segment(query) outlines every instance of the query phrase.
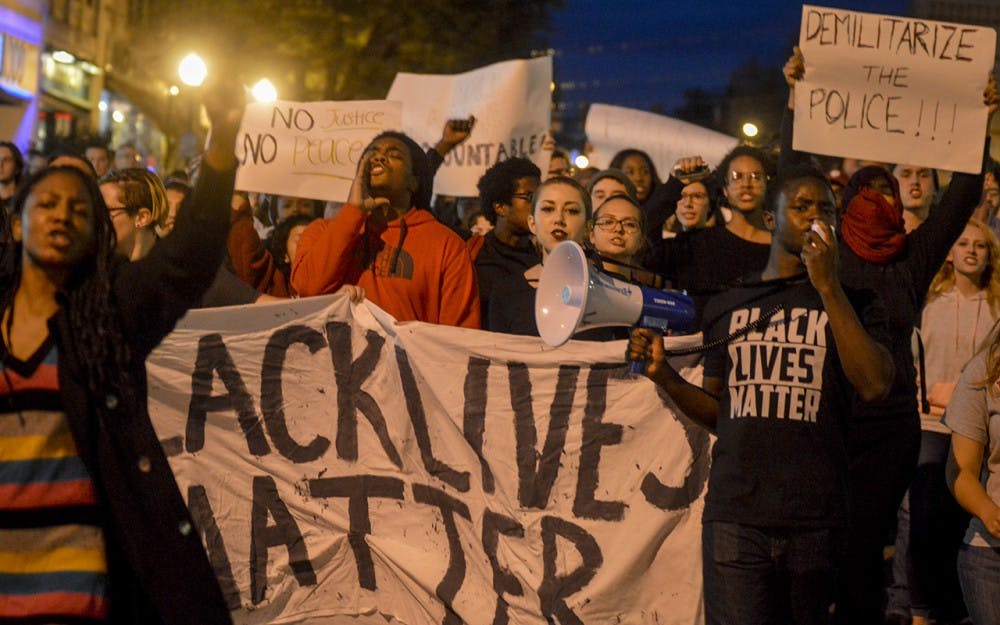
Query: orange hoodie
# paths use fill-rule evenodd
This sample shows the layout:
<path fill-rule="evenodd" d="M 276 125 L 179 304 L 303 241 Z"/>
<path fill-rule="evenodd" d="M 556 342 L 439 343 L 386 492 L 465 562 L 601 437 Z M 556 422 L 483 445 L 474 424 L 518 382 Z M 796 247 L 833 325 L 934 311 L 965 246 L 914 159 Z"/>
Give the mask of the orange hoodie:
<path fill-rule="evenodd" d="M 459 236 L 442 224 L 427 210 L 413 209 L 400 218 L 388 223 L 384 230 L 376 232 L 366 220 L 366 214 L 348 203 L 335 218 L 314 221 L 301 235 L 291 274 L 291 286 L 302 296 L 333 293 L 346 283 L 363 287 L 368 299 L 401 321 L 414 320 L 479 329 L 480 325 L 480 306 L 475 272 L 464 242 Z M 366 249 L 372 261 L 363 266 Z"/>

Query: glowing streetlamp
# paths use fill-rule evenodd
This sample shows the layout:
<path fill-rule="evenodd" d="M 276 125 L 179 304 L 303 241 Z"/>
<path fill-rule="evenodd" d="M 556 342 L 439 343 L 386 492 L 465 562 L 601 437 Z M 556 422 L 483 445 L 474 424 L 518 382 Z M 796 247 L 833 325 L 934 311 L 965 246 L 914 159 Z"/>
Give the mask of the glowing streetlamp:
<path fill-rule="evenodd" d="M 753 122 L 747 122 L 743 124 L 741 129 L 744 136 L 751 139 L 756 137 L 759 133 L 759 129 Z"/>
<path fill-rule="evenodd" d="M 190 53 L 181 60 L 178 69 L 179 75 L 184 84 L 195 87 L 202 85 L 207 75 L 207 67 L 204 61 L 195 53 Z"/>
<path fill-rule="evenodd" d="M 277 98 L 277 92 L 275 86 L 268 79 L 264 78 L 260 80 L 252 87 L 251 92 L 256 101 L 261 102 L 274 102 Z"/>
<path fill-rule="evenodd" d="M 177 96 L 179 93 L 179 88 L 175 85 L 171 85 L 168 90 L 168 94 L 171 96 Z"/>

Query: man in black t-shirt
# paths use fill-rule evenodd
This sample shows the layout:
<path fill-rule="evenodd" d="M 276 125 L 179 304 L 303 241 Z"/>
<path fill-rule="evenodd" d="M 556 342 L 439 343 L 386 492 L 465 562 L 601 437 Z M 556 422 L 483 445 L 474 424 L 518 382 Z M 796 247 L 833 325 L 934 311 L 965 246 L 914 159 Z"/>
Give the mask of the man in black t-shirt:
<path fill-rule="evenodd" d="M 645 362 L 646 375 L 666 390 L 686 415 L 717 431 L 703 521 L 704 590 L 707 625 L 742 623 L 827 623 L 841 533 L 846 524 L 846 456 L 843 433 L 854 392 L 864 401 L 880 400 L 888 391 L 894 374 L 891 354 L 864 329 L 881 327 L 882 310 L 872 295 L 845 293 L 837 277 L 837 252 L 834 237 L 835 206 L 833 193 L 822 174 L 811 169 L 792 168 L 775 179 L 765 204 L 765 224 L 772 233 L 768 263 L 757 282 L 733 289 L 712 300 L 705 312 L 705 338 L 720 344 L 705 356 L 703 389 L 689 384 L 666 363 L 662 338 L 649 330 L 634 329 L 628 357 Z M 739 332 L 760 319 L 750 332 Z"/>

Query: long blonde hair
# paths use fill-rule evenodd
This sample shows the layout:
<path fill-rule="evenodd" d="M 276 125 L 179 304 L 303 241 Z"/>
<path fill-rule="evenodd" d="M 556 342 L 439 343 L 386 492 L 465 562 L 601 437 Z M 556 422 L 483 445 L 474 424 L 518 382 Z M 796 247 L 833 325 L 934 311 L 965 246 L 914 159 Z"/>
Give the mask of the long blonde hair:
<path fill-rule="evenodd" d="M 976 219 L 970 219 L 967 225 L 977 228 L 985 236 L 988 252 L 988 262 L 980 278 L 978 287 L 986 292 L 987 300 L 993 315 L 997 316 L 1000 311 L 1000 241 L 990 228 L 982 222 Z M 929 302 L 952 289 L 955 284 L 955 271 L 953 263 L 949 260 L 945 261 L 935 276 L 930 286 L 927 301 Z"/>

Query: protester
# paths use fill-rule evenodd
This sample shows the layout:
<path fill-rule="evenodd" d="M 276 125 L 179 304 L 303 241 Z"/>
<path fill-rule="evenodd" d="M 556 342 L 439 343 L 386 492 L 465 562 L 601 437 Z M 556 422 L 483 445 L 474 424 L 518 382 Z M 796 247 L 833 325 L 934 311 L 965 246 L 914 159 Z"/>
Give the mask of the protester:
<path fill-rule="evenodd" d="M 713 300 L 706 311 L 705 337 L 715 347 L 705 355 L 703 389 L 686 382 L 667 362 L 661 335 L 646 329 L 633 330 L 627 355 L 643 363 L 646 375 L 667 392 L 684 414 L 717 432 L 703 518 L 704 595 L 706 624 L 763 623 L 828 624 L 837 569 L 841 530 L 847 524 L 846 459 L 843 428 L 854 396 L 869 403 L 883 398 L 890 388 L 893 366 L 889 352 L 865 328 L 876 328 L 884 318 L 881 306 L 871 293 L 846 293 L 838 281 L 834 195 L 822 173 L 813 169 L 795 168 L 780 173 L 769 191 L 764 223 L 773 234 L 768 262 L 754 283 L 735 288 Z M 731 340 L 729 336 L 759 317 L 765 320 L 750 334 Z M 750 363 L 772 361 L 775 368 Z"/>
<path fill-rule="evenodd" d="M 723 219 L 717 213 L 712 196 L 705 182 L 700 180 L 685 185 L 681 190 L 676 206 L 675 214 L 668 218 L 661 230 L 663 238 L 672 238 L 682 232 L 713 227 L 718 223 L 724 223 Z"/>
<path fill-rule="evenodd" d="M 109 172 L 113 160 L 111 151 L 104 143 L 91 143 L 84 149 L 84 155 L 88 161 L 92 164 L 98 178 L 102 178 Z"/>
<path fill-rule="evenodd" d="M 468 245 L 474 260 L 480 297 L 483 328 L 489 328 L 488 314 L 490 298 L 496 285 L 511 276 L 521 274 L 538 263 L 538 254 L 533 241 L 529 223 L 532 212 L 532 199 L 541 181 L 541 173 L 538 167 L 529 160 L 521 157 L 514 157 L 497 163 L 488 169 L 477 183 L 481 206 L 486 217 L 495 224 L 495 228 L 484 236 L 469 238 Z"/>
<path fill-rule="evenodd" d="M 294 297 L 296 293 L 289 283 L 292 260 L 295 256 L 298 241 L 304 229 L 317 218 L 306 214 L 294 213 L 282 220 L 272 231 L 267 241 L 262 241 L 255 230 L 249 202 L 239 195 L 234 195 L 232 222 L 227 245 L 233 271 L 239 279 L 257 291 L 275 297 L 283 298 Z"/>
<path fill-rule="evenodd" d="M 490 296 L 486 329 L 496 332 L 534 336 L 539 336 L 535 315 L 535 293 L 541 273 L 542 264 L 551 250 L 562 241 L 573 241 L 582 244 L 586 236 L 586 225 L 591 213 L 589 197 L 584 189 L 573 178 L 563 177 L 548 178 L 535 190 L 532 212 L 528 219 L 529 226 L 536 239 L 539 251 L 535 264 L 519 274 L 512 274 L 495 284 Z"/>
<path fill-rule="evenodd" d="M 546 179 L 557 177 L 570 177 L 573 173 L 573 167 L 568 153 L 563 150 L 558 148 L 554 148 L 551 155 L 548 169 Z"/>
<path fill-rule="evenodd" d="M 974 218 L 988 225 L 996 235 L 1000 238 L 1000 216 L 998 212 L 1000 208 L 1000 175 L 1000 163 L 991 160 L 984 176 L 982 199 L 973 214 Z"/>
<path fill-rule="evenodd" d="M 956 173 L 940 202 L 932 208 L 924 224 L 907 235 L 905 231 L 901 198 L 895 177 L 879 166 L 867 166 L 855 172 L 843 194 L 842 240 L 839 261 L 844 285 L 878 292 L 886 306 L 891 328 L 887 343 L 895 361 L 896 376 L 890 396 L 876 407 L 858 402 L 852 412 L 848 433 L 849 485 L 851 517 L 844 573 L 838 587 L 836 622 L 847 625 L 881 622 L 884 617 L 883 550 L 896 523 L 897 509 L 913 477 L 920 446 L 920 434 L 915 365 L 910 345 L 912 335 L 932 280 L 978 204 L 982 188 L 982 175 Z M 804 74 L 806 62 L 797 46 L 783 71 L 790 88 L 789 107 L 794 109 L 794 87 Z M 992 115 L 997 105 L 996 82 L 991 75 L 982 96 Z M 795 158 L 790 125 L 782 135 L 782 158 Z"/>
<path fill-rule="evenodd" d="M 0 559 L 0 577 L 23 577 L 17 585 L 0 584 L 0 620 L 11 622 L 88 622 L 188 624 L 230 623 L 230 616 L 211 565 L 147 413 L 145 359 L 208 285 L 222 257 L 236 163 L 233 154 L 242 111 L 242 87 L 235 82 L 227 89 L 208 89 L 205 103 L 212 125 L 202 173 L 191 202 L 179 216 L 175 234 L 140 261 L 130 263 L 116 256 L 111 220 L 96 181 L 72 167 L 56 167 L 43 170 L 25 182 L 14 199 L 15 273 L 4 278 L 0 350 L 2 409 L 0 413 L 0 464 L 24 486 L 3 498 L 0 535 L 5 551 L 17 554 Z M 45 592 L 21 594 L 21 588 L 36 588 Z"/>
<path fill-rule="evenodd" d="M 302 234 L 291 274 L 291 285 L 302 296 L 332 293 L 347 283 L 364 288 L 370 300 L 400 321 L 415 320 L 474 328 L 480 325 L 480 307 L 474 270 L 464 242 L 429 212 L 432 181 L 425 154 L 413 140 L 401 133 L 385 132 L 376 137 L 365 150 L 347 203 L 335 218 L 315 221 Z"/>
<path fill-rule="evenodd" d="M 127 142 L 120 145 L 114 152 L 114 168 L 118 170 L 142 167 L 142 158 L 138 150 L 132 142 Z"/>
<path fill-rule="evenodd" d="M 945 412 L 944 421 L 952 433 L 947 468 L 947 482 L 957 501 L 972 517 L 959 554 L 957 566 L 963 594 L 972 621 L 977 625 L 1000 623 L 1000 603 L 996 600 L 1000 593 L 1000 439 L 997 420 L 1000 413 L 1000 395 L 997 390 L 997 382 L 1000 377 L 1000 332 L 994 332 L 989 348 L 982 351 L 965 367 Z"/>
<path fill-rule="evenodd" d="M 71 149 L 67 148 L 61 148 L 52 152 L 48 158 L 48 167 L 63 166 L 70 166 L 76 168 L 85 174 L 97 180 L 97 175 L 92 164 L 83 156 Z"/>
<path fill-rule="evenodd" d="M 764 224 L 763 202 L 768 185 L 767 181 L 770 162 L 764 153 L 753 147 L 740 145 L 730 151 L 723 159 L 715 174 L 722 179 L 723 195 L 733 212 L 729 223 L 716 223 L 715 227 L 688 231 L 669 239 L 658 241 L 651 268 L 665 277 L 675 289 L 686 289 L 694 299 L 699 320 L 708 299 L 747 275 L 761 270 L 768 261 L 771 235 Z M 672 175 L 664 187 L 663 194 L 682 188 L 681 180 L 699 170 L 704 165 L 699 156 L 680 159 L 675 167 L 676 176 Z M 650 231 L 665 223 L 661 213 L 650 217 Z"/>
<path fill-rule="evenodd" d="M 165 224 L 169 216 L 169 208 L 165 190 L 158 177 L 147 170 L 139 168 L 117 169 L 100 181 L 100 188 L 115 230 L 118 252 L 132 260 L 137 260 L 148 254 L 157 241 L 156 226 Z"/>
<path fill-rule="evenodd" d="M 14 194 L 25 165 L 22 153 L 16 145 L 7 141 L 0 141 L 0 207 L 8 214 L 10 210 L 10 202 Z"/>
<path fill-rule="evenodd" d="M 907 233 L 912 231 L 926 220 L 938 190 L 938 175 L 935 169 L 914 165 L 898 164 L 891 170 L 899 185 L 903 210 L 904 228 Z"/>
<path fill-rule="evenodd" d="M 637 195 L 634 184 L 623 172 L 617 169 L 607 169 L 597 173 L 592 179 L 587 189 L 590 197 L 592 206 L 597 206 L 610 196 L 616 194 L 625 194 L 638 201 Z"/>
<path fill-rule="evenodd" d="M 641 254 L 646 250 L 642 214 L 637 202 L 626 194 L 613 194 L 593 210 L 594 216 L 589 229 L 589 240 L 594 249 L 602 256 L 622 264 L 638 264 L 641 260 Z"/>
<path fill-rule="evenodd" d="M 965 364 L 985 345 L 1000 313 L 1000 243 L 985 224 L 974 220 L 964 229 L 932 283 L 921 320 L 920 333 L 924 358 L 922 388 L 926 389 L 927 402 L 921 413 L 921 440 L 917 468 L 908 493 L 908 516 L 901 513 L 901 522 L 897 530 L 897 547 L 903 537 L 903 548 L 896 550 L 894 557 L 904 561 L 913 625 L 926 625 L 930 623 L 957 623 L 966 615 L 954 564 L 969 520 L 948 492 L 944 472 L 950 440 L 949 431 L 940 421 Z"/>
<path fill-rule="evenodd" d="M 168 178 L 164 183 L 164 190 L 168 208 L 166 217 L 162 225 L 156 224 L 156 233 L 159 238 L 167 236 L 172 230 L 176 220 L 176 216 L 183 201 L 190 194 L 191 188 L 188 182 L 177 178 Z"/>
<path fill-rule="evenodd" d="M 661 183 L 654 164 L 646 152 L 635 149 L 628 149 L 617 152 L 612 159 L 609 168 L 622 171 L 632 182 L 636 190 L 636 196 L 641 205 L 645 204 L 655 190 Z"/>
<path fill-rule="evenodd" d="M 26 175 L 31 175 L 48 166 L 48 157 L 41 151 L 31 147 L 26 154 L 26 158 L 27 162 L 26 167 Z"/>

